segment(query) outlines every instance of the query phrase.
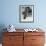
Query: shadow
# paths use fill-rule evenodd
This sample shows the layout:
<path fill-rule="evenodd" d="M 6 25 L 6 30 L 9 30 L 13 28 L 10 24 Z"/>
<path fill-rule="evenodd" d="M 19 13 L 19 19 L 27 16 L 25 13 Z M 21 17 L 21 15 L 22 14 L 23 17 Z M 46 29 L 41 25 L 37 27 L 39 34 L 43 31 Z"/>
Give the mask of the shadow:
<path fill-rule="evenodd" d="M 0 24 L 0 43 L 2 43 L 3 33 L 3 32 L 7 31 L 3 29 L 6 28 L 4 24 Z"/>

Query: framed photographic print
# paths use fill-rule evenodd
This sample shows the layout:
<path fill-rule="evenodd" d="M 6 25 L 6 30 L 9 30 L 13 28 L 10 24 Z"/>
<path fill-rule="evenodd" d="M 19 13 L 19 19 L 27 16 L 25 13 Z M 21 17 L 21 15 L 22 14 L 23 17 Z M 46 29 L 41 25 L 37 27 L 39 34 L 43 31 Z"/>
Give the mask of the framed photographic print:
<path fill-rule="evenodd" d="M 19 21 L 22 22 L 26 23 L 29 22 L 34 22 L 34 5 L 20 5 L 19 8 Z"/>

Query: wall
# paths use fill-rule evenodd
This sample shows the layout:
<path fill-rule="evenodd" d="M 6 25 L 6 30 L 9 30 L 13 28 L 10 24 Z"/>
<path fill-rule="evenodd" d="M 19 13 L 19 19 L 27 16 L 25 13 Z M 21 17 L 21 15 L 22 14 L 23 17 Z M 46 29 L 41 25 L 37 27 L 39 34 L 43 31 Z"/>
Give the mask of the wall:
<path fill-rule="evenodd" d="M 16 27 L 14 28 L 38 28 L 36 27 L 42 28 L 46 33 L 46 7 L 45 3 L 46 5 L 46 0 L 0 0 L 0 32 L 3 26 L 3 28 L 10 24 L 12 24 Z M 19 5 L 34 5 L 34 23 L 20 23 L 19 20 Z"/>
<path fill-rule="evenodd" d="M 0 8 L 1 6 L 0 13 L 1 11 L 0 18 L 0 26 L 1 24 L 6 26 L 8 26 L 6 25 L 12 24 L 17 28 L 26 28 L 33 27 L 37 27 L 41 26 L 45 28 L 46 26 L 46 21 L 45 23 L 46 16 L 46 12 L 45 14 L 46 10 L 46 5 L 45 7 L 46 1 L 41 0 L 43 1 L 39 0 L 35 1 L 37 0 L 24 0 L 26 1 L 22 0 L 0 0 Z M 20 23 L 19 20 L 19 5 L 34 5 L 34 23 Z"/>
<path fill-rule="evenodd" d="M 24 0 L 2 0 L 1 3 L 2 1 L 1 5 L 2 5 L 1 9 L 1 13 L 0 17 L 1 15 L 0 22 L 1 23 L 7 26 L 7 25 L 12 24 L 17 28 L 28 28 L 31 27 L 29 28 L 34 27 L 38 27 L 38 14 L 37 16 L 38 12 L 37 6 L 39 1 L 37 2 L 36 0 L 34 1 L 35 0 L 29 1 L 31 0 L 27 1 L 29 0 L 22 1 Z M 20 23 L 19 20 L 19 5 L 34 5 L 34 23 Z M 37 24 L 36 25 L 36 23 L 37 23 Z"/>

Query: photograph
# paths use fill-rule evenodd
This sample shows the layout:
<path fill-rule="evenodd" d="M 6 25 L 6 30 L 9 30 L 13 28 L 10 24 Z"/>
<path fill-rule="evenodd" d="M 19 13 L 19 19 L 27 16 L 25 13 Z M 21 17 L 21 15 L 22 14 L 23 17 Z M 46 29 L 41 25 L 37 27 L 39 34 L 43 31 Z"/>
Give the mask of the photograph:
<path fill-rule="evenodd" d="M 34 22 L 34 5 L 20 5 L 19 8 L 19 18 L 20 22 Z"/>

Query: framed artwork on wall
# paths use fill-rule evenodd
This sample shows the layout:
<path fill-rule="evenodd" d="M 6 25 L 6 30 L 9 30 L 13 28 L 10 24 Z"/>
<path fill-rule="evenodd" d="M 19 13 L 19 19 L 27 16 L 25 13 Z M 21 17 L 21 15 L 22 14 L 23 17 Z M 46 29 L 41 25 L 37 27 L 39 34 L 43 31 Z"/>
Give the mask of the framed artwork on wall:
<path fill-rule="evenodd" d="M 31 23 L 29 22 L 34 22 L 34 5 L 19 5 L 19 21 L 23 23 L 29 23 L 27 22 Z"/>

